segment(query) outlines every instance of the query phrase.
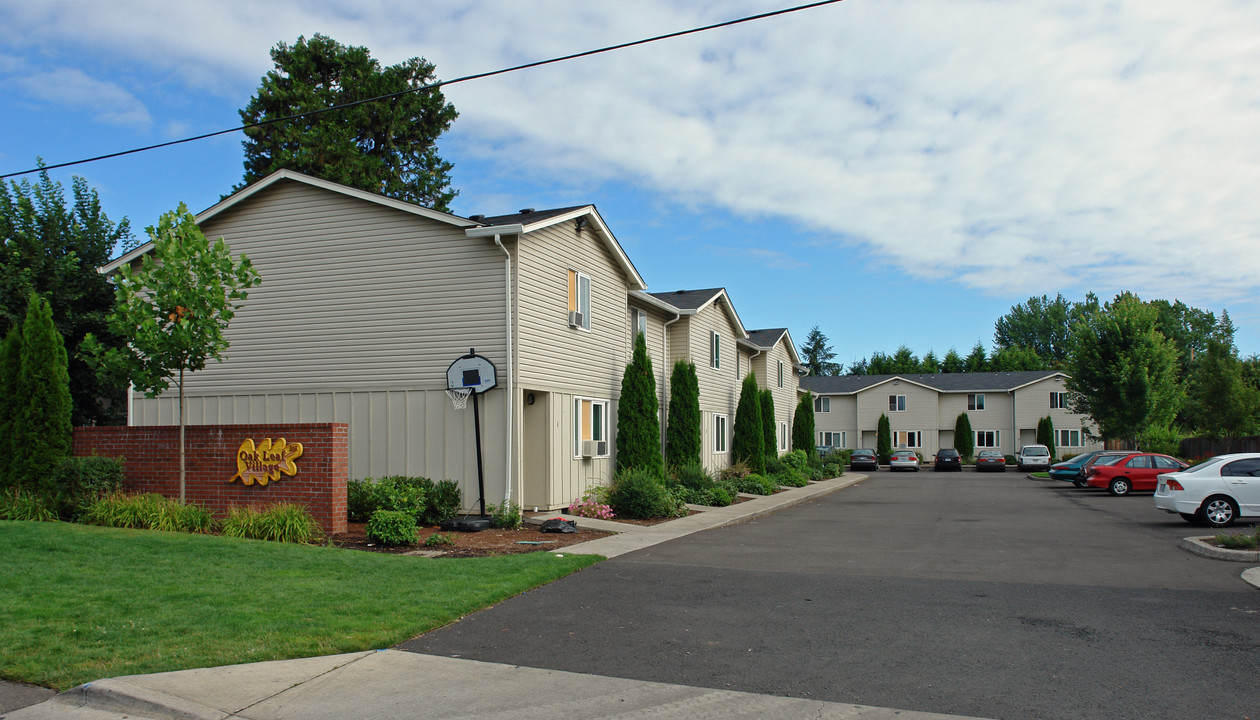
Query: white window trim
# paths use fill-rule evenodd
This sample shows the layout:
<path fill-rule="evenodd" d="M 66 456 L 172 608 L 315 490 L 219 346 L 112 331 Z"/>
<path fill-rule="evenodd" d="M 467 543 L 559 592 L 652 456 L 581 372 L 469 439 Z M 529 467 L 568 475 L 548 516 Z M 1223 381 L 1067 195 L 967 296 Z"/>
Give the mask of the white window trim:
<path fill-rule="evenodd" d="M 730 429 L 728 416 L 724 414 L 715 414 L 713 417 L 713 455 L 726 454 L 729 450 L 729 437 Z"/>
<path fill-rule="evenodd" d="M 892 441 L 893 449 L 922 449 L 922 431 L 894 431 L 892 434 Z M 904 436 L 907 440 L 904 444 L 898 441 L 900 436 Z M 913 439 L 913 444 L 909 441 Z"/>
<path fill-rule="evenodd" d="M 593 283 L 589 275 L 570 267 L 567 271 L 573 274 L 574 291 L 574 302 L 575 310 L 583 314 L 583 323 L 575 328 L 590 333 L 591 325 L 591 307 L 593 303 Z M 582 289 L 583 279 L 586 284 L 586 295 L 585 310 L 583 306 L 583 296 Z"/>
<path fill-rule="evenodd" d="M 823 396 L 815 397 L 815 409 L 816 413 L 831 413 L 831 408 L 830 397 Z"/>
<path fill-rule="evenodd" d="M 579 396 L 574 396 L 574 409 L 573 420 L 574 424 L 573 439 L 573 459 L 582 459 L 581 443 L 585 440 L 605 441 L 607 450 L 604 454 L 592 456 L 598 458 L 609 458 L 612 451 L 609 426 L 610 416 L 609 408 L 611 400 Z M 582 406 L 583 402 L 591 402 L 592 413 L 597 409 L 603 419 L 600 425 L 603 431 L 603 438 L 582 438 Z M 592 417 L 592 430 L 595 424 Z"/>
<path fill-rule="evenodd" d="M 819 436 L 818 445 L 824 447 L 843 448 L 847 448 L 847 431 L 819 431 Z"/>
<path fill-rule="evenodd" d="M 635 308 L 633 311 L 632 322 L 633 320 L 633 331 L 637 337 L 637 333 L 643 333 L 646 341 L 647 321 L 647 314 L 645 311 Z"/>
<path fill-rule="evenodd" d="M 968 411 L 985 411 L 985 393 L 968 393 Z"/>
<path fill-rule="evenodd" d="M 784 364 L 782 361 L 778 361 L 778 387 L 783 389 L 784 385 Z"/>
<path fill-rule="evenodd" d="M 1000 430 L 974 430 L 975 439 L 974 447 L 978 449 L 980 448 L 989 449 L 1000 449 L 1001 445 L 1000 436 Z M 981 439 L 981 434 L 992 433 L 994 441 L 993 445 L 982 444 Z"/>
<path fill-rule="evenodd" d="M 1067 393 L 1064 391 L 1051 391 L 1050 396 L 1050 409 L 1067 409 Z"/>
<path fill-rule="evenodd" d="M 710 367 L 714 369 L 720 369 L 721 346 L 720 339 L 721 336 L 715 331 L 711 331 L 710 340 Z"/>
<path fill-rule="evenodd" d="M 1058 448 L 1076 448 L 1083 447 L 1082 442 L 1082 431 L 1078 429 L 1056 429 Z M 1076 442 L 1071 442 L 1074 435 Z M 1066 438 L 1067 442 L 1062 441 Z"/>
<path fill-rule="evenodd" d="M 889 412 L 906 412 L 908 403 L 907 403 L 905 395 L 901 395 L 889 394 Z"/>
<path fill-rule="evenodd" d="M 779 433 L 779 451 L 787 451 L 787 431 L 788 427 L 786 421 L 778 421 Z"/>

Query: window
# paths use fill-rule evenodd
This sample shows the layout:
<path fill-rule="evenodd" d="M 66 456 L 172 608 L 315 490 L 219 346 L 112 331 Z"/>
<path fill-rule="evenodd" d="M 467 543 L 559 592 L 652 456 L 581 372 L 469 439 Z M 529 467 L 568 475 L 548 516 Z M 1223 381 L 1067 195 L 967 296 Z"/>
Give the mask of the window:
<path fill-rule="evenodd" d="M 1174 460 L 1166 457 L 1156 455 L 1152 457 L 1155 469 L 1168 470 L 1181 470 L 1181 465 Z"/>
<path fill-rule="evenodd" d="M 778 423 L 779 435 L 779 451 L 787 451 L 788 426 L 786 422 L 781 421 Z"/>
<path fill-rule="evenodd" d="M 591 292 L 591 282 L 590 277 L 571 268 L 568 272 L 568 309 L 570 313 L 580 313 L 581 319 L 577 326 L 590 331 Z"/>
<path fill-rule="evenodd" d="M 632 310 L 635 332 L 638 333 L 644 334 L 646 339 L 647 319 L 647 315 L 644 311 L 637 309 Z"/>
<path fill-rule="evenodd" d="M 992 430 L 975 431 L 975 447 L 980 448 L 998 448 L 1000 444 L 1000 431 Z"/>
<path fill-rule="evenodd" d="M 1225 466 L 1221 471 L 1221 475 L 1225 477 L 1260 477 L 1260 459 L 1248 458 L 1232 462 Z"/>
<path fill-rule="evenodd" d="M 816 413 L 830 413 L 830 397 L 816 397 L 814 403 Z"/>
<path fill-rule="evenodd" d="M 711 356 L 710 366 L 716 369 L 720 368 L 720 336 L 718 333 L 711 331 L 711 340 L 710 344 Z"/>
<path fill-rule="evenodd" d="M 778 381 L 777 383 L 779 388 L 784 388 L 784 365 L 782 361 L 778 361 Z"/>
<path fill-rule="evenodd" d="M 714 454 L 721 454 L 727 452 L 727 432 L 728 424 L 726 415 L 714 415 Z"/>
<path fill-rule="evenodd" d="M 574 398 L 574 457 L 583 457 L 583 441 L 604 442 L 603 453 L 597 448 L 593 455 L 597 457 L 609 457 L 608 430 L 608 410 L 609 402 L 605 400 L 596 400 L 585 398 Z"/>
<path fill-rule="evenodd" d="M 906 410 L 906 395 L 889 395 L 889 411 L 896 412 Z"/>
<path fill-rule="evenodd" d="M 1068 409 L 1066 392 L 1050 392 L 1050 409 Z"/>
<path fill-rule="evenodd" d="M 975 411 L 983 411 L 985 408 L 985 398 L 984 394 L 968 394 L 968 410 Z"/>
<path fill-rule="evenodd" d="M 1062 429 L 1057 431 L 1057 443 L 1060 448 L 1073 447 L 1081 447 L 1081 430 L 1074 430 Z"/>
<path fill-rule="evenodd" d="M 1144 455 L 1140 455 L 1132 458 L 1124 464 L 1126 467 L 1136 469 L 1149 469 L 1152 467 L 1151 456 Z"/>
<path fill-rule="evenodd" d="M 897 431 L 893 433 L 892 443 L 895 448 L 922 448 L 921 438 L 923 434 L 919 431 Z"/>
<path fill-rule="evenodd" d="M 837 447 L 842 448 L 847 446 L 847 435 L 845 431 L 834 432 L 824 431 L 819 433 L 819 445 L 826 447 Z"/>

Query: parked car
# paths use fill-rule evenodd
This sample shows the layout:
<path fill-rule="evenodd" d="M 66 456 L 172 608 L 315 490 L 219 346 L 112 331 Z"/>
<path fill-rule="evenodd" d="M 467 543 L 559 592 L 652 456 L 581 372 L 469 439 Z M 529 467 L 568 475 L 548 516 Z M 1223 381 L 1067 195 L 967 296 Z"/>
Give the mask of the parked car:
<path fill-rule="evenodd" d="M 1069 460 L 1052 464 L 1049 469 L 1050 479 L 1061 480 L 1074 483 L 1079 487 L 1086 487 L 1085 465 L 1103 451 L 1093 451 L 1075 456 Z"/>
<path fill-rule="evenodd" d="M 1135 490 L 1155 490 L 1158 483 L 1158 474 L 1184 470 L 1188 466 L 1177 459 L 1161 454 L 1135 452 L 1122 457 L 1110 464 L 1093 463 L 1088 470 L 1087 479 L 1087 486 L 1107 489 L 1112 495 L 1119 496 L 1126 495 Z"/>
<path fill-rule="evenodd" d="M 1016 455 L 1017 469 L 1021 472 L 1025 472 L 1037 470 L 1048 470 L 1050 463 L 1050 453 L 1047 446 L 1034 444 L 1022 446 Z"/>
<path fill-rule="evenodd" d="M 1238 453 L 1216 456 L 1183 471 L 1160 474 L 1154 500 L 1156 507 L 1171 513 L 1175 512 L 1188 521 L 1205 523 L 1213 527 L 1223 527 L 1231 524 L 1240 517 L 1260 517 L 1260 453 Z"/>
<path fill-rule="evenodd" d="M 907 470 L 918 471 L 920 462 L 917 454 L 909 450 L 899 450 L 892 453 L 889 463 L 890 470 Z"/>
<path fill-rule="evenodd" d="M 877 471 L 879 467 L 877 454 L 875 450 L 871 449 L 855 449 L 850 457 L 850 469 L 855 470 L 864 469 L 873 471 Z"/>
<path fill-rule="evenodd" d="M 961 471 L 962 467 L 961 457 L 956 448 L 943 448 L 936 453 L 934 460 L 934 471 L 950 470 Z"/>
<path fill-rule="evenodd" d="M 989 449 L 980 451 L 976 459 L 976 467 L 978 471 L 994 471 L 1005 472 L 1006 468 L 1006 460 L 1004 455 L 998 450 Z"/>

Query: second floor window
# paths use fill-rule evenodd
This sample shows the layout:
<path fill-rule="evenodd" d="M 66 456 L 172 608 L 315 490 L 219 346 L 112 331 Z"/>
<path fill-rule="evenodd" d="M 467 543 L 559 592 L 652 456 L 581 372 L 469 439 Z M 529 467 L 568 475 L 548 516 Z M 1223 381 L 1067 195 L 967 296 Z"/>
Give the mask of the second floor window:
<path fill-rule="evenodd" d="M 720 336 L 718 333 L 711 331 L 711 361 L 710 366 L 715 369 L 720 369 L 720 343 Z"/>
<path fill-rule="evenodd" d="M 975 411 L 981 411 L 985 409 L 985 394 L 968 394 L 968 410 Z"/>
<path fill-rule="evenodd" d="M 590 331 L 591 296 L 591 281 L 590 277 L 571 268 L 568 272 L 568 307 L 572 325 Z"/>
<path fill-rule="evenodd" d="M 1050 392 L 1050 409 L 1068 409 L 1067 402 L 1067 392 Z"/>
<path fill-rule="evenodd" d="M 894 412 L 906 411 L 906 395 L 889 395 L 889 411 Z"/>
<path fill-rule="evenodd" d="M 830 397 L 816 397 L 814 403 L 814 408 L 816 413 L 830 413 Z"/>
<path fill-rule="evenodd" d="M 782 361 L 778 361 L 778 388 L 784 388 L 784 365 Z"/>

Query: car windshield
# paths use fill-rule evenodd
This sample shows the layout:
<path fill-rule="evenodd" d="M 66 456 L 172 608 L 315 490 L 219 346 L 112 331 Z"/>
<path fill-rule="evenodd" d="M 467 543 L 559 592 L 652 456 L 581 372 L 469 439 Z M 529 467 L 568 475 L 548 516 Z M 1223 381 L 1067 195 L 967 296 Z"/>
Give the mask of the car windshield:
<path fill-rule="evenodd" d="M 1029 447 L 1024 449 L 1023 455 L 1032 457 L 1049 455 L 1048 449 L 1043 447 Z"/>

